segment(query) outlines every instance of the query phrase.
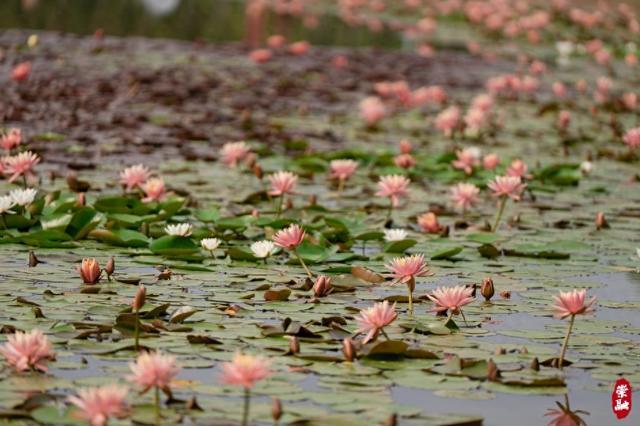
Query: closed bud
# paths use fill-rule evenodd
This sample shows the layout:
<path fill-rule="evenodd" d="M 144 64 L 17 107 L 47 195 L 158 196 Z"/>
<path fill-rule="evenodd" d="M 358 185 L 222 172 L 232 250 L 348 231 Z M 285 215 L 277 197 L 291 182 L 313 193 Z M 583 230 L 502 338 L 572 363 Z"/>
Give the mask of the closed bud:
<path fill-rule="evenodd" d="M 505 299 L 510 299 L 511 295 L 511 292 L 506 290 L 504 291 L 502 291 L 499 293 L 502 298 Z"/>
<path fill-rule="evenodd" d="M 144 306 L 146 299 L 146 289 L 143 284 L 138 287 L 138 288 L 133 301 L 132 305 L 133 311 L 137 312 Z"/>
<path fill-rule="evenodd" d="M 320 275 L 316 280 L 312 288 L 315 296 L 318 297 L 322 297 L 326 296 L 332 292 L 333 288 L 331 282 L 331 278 L 327 277 L 328 276 Z"/>
<path fill-rule="evenodd" d="M 498 380 L 500 376 L 500 372 L 497 366 L 493 360 L 491 359 L 490 358 L 487 364 L 488 369 L 487 372 L 487 378 L 488 380 L 493 382 L 498 381 Z"/>
<path fill-rule="evenodd" d="M 263 170 L 261 166 L 257 164 L 254 164 L 252 168 L 253 173 L 257 178 L 261 180 L 262 179 L 264 174 Z"/>
<path fill-rule="evenodd" d="M 289 343 L 289 352 L 292 354 L 298 354 L 300 351 L 300 346 L 298 338 L 296 336 L 292 336 Z"/>
<path fill-rule="evenodd" d="M 537 357 L 534 357 L 531 362 L 530 364 L 530 368 L 535 371 L 539 371 L 540 370 L 540 366 L 539 361 Z"/>
<path fill-rule="evenodd" d="M 287 199 L 285 205 L 285 209 L 288 210 L 292 209 L 293 207 L 293 201 L 291 199 Z"/>
<path fill-rule="evenodd" d="M 384 424 L 384 426 L 397 426 L 397 415 L 398 414 L 394 413 L 390 415 Z"/>
<path fill-rule="evenodd" d="M 309 197 L 309 206 L 316 206 L 317 202 L 317 196 L 314 194 Z"/>
<path fill-rule="evenodd" d="M 84 192 L 79 192 L 77 195 L 76 207 L 81 207 L 86 205 L 86 195 Z"/>
<path fill-rule="evenodd" d="M 490 301 L 490 299 L 494 296 L 495 292 L 494 284 L 492 279 L 491 277 L 487 277 L 482 282 L 480 291 L 482 296 L 484 297 L 486 301 Z"/>
<path fill-rule="evenodd" d="M 115 271 L 115 261 L 113 257 L 111 257 L 108 261 L 106 265 L 104 270 L 107 275 L 108 279 L 109 277 L 109 280 Z"/>
<path fill-rule="evenodd" d="M 29 267 L 33 267 L 37 266 L 40 262 L 38 258 L 36 256 L 34 252 L 30 250 L 29 253 L 29 257 L 28 261 Z"/>
<path fill-rule="evenodd" d="M 271 413 L 273 420 L 277 423 L 280 419 L 282 415 L 282 404 L 280 399 L 275 397 L 272 400 Z"/>
<path fill-rule="evenodd" d="M 345 338 L 343 341 L 343 345 L 342 350 L 346 361 L 351 362 L 353 362 L 356 356 L 356 351 L 353 342 L 351 338 Z"/>
<path fill-rule="evenodd" d="M 610 227 L 607 221 L 603 212 L 598 212 L 600 213 L 597 213 L 595 222 L 596 228 L 597 230 L 606 229 L 610 228 Z"/>

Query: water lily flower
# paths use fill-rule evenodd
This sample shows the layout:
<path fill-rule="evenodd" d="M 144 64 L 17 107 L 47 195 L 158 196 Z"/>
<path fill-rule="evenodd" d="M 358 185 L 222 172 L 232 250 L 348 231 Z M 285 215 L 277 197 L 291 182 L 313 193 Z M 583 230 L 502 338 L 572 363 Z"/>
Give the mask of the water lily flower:
<path fill-rule="evenodd" d="M 153 388 L 165 391 L 169 391 L 171 382 L 181 369 L 177 364 L 175 356 L 165 354 L 159 352 L 144 352 L 139 355 L 136 361 L 129 364 L 129 367 L 133 374 L 128 377 L 128 380 L 133 381 L 142 388 L 142 395 Z"/>
<path fill-rule="evenodd" d="M 316 280 L 312 288 L 313 293 L 317 297 L 324 297 L 331 293 L 333 289 L 331 282 L 331 278 L 320 274 Z"/>
<path fill-rule="evenodd" d="M 511 198 L 516 201 L 520 200 L 521 194 L 526 186 L 522 181 L 521 177 L 515 176 L 496 176 L 495 179 L 488 184 L 489 189 L 493 191 L 492 195 L 499 198 L 499 206 L 494 225 L 492 229 L 495 233 L 500 222 L 508 198 Z"/>
<path fill-rule="evenodd" d="M 13 214 L 16 213 L 10 209 L 15 205 L 15 201 L 10 195 L 6 195 L 4 196 L 0 196 L 0 215 L 9 214 Z"/>
<path fill-rule="evenodd" d="M 507 176 L 522 178 L 525 178 L 528 168 L 526 164 L 520 159 L 514 159 L 508 167 L 506 172 Z"/>
<path fill-rule="evenodd" d="M 500 163 L 500 159 L 498 155 L 494 153 L 491 153 L 484 156 L 482 161 L 484 170 L 492 170 L 496 168 L 499 164 Z"/>
<path fill-rule="evenodd" d="M 34 329 L 29 332 L 25 332 L 17 331 L 13 334 L 8 336 L 7 341 L 4 345 L 0 346 L 0 352 L 5 358 L 8 364 L 17 372 L 21 372 L 29 370 L 35 370 L 43 372 L 47 371 L 46 362 L 56 359 L 51 344 L 46 336 L 39 329 Z"/>
<path fill-rule="evenodd" d="M 286 43 L 286 39 L 283 35 L 277 34 L 273 35 L 272 35 L 267 38 L 267 44 L 270 48 L 279 49 L 277 48 L 282 48 Z"/>
<path fill-rule="evenodd" d="M 304 41 L 301 41 L 295 42 L 289 45 L 288 50 L 291 54 L 296 55 L 303 55 L 309 52 L 311 46 L 309 42 L 302 40 Z"/>
<path fill-rule="evenodd" d="M 481 295 L 484 297 L 487 302 L 493 297 L 495 293 L 495 289 L 493 281 L 491 277 L 486 277 L 482 282 L 480 290 Z"/>
<path fill-rule="evenodd" d="M 563 110 L 559 112 L 558 116 L 558 120 L 557 124 L 558 128 L 562 131 L 566 131 L 566 130 L 569 126 L 571 119 L 571 115 L 570 111 L 564 110 Z"/>
<path fill-rule="evenodd" d="M 249 54 L 249 59 L 255 63 L 260 64 L 265 63 L 272 59 L 273 55 L 270 49 L 260 48 L 262 49 L 258 49 L 252 50 Z"/>
<path fill-rule="evenodd" d="M 34 176 L 33 168 L 41 161 L 38 155 L 30 151 L 26 151 L 16 155 L 7 157 L 4 160 L 4 172 L 10 176 L 9 181 L 11 183 L 15 181 L 18 177 L 23 176 L 26 189 L 26 178 Z"/>
<path fill-rule="evenodd" d="M 460 124 L 461 116 L 460 109 L 456 106 L 451 106 L 439 113 L 435 120 L 435 127 L 439 130 L 443 132 L 445 136 L 450 137 L 452 136 L 454 131 L 458 128 Z"/>
<path fill-rule="evenodd" d="M 564 99 L 566 97 L 567 93 L 567 89 L 564 83 L 560 82 L 561 81 L 557 81 L 552 84 L 552 90 L 555 96 L 560 99 Z"/>
<path fill-rule="evenodd" d="M 382 232 L 384 232 L 384 237 L 385 241 L 390 242 L 397 241 L 401 241 L 407 238 L 407 231 L 403 229 L 386 229 Z"/>
<path fill-rule="evenodd" d="M 474 301 L 473 292 L 473 288 L 460 285 L 461 286 L 449 287 L 440 287 L 427 297 L 435 303 L 435 305 L 431 310 L 435 312 L 449 312 L 449 320 L 453 315 L 460 314 L 466 320 L 461 310 L 462 307 Z"/>
<path fill-rule="evenodd" d="M 553 296 L 554 304 L 552 308 L 554 311 L 554 317 L 558 319 L 570 318 L 569 326 L 566 333 L 558 361 L 558 367 L 562 370 L 565 355 L 567 348 L 569 339 L 574 323 L 576 315 L 583 315 L 594 311 L 593 305 L 597 299 L 593 297 L 588 301 L 586 301 L 586 289 L 579 290 L 575 289 L 568 292 L 560 292 L 557 296 Z"/>
<path fill-rule="evenodd" d="M 390 305 L 388 301 L 374 304 L 374 306 L 360 311 L 359 315 L 356 319 L 358 323 L 358 329 L 355 333 L 366 333 L 363 343 L 365 344 L 376 339 L 379 333 L 383 333 L 388 341 L 389 339 L 384 331 L 384 327 L 388 326 L 396 319 L 398 315 L 396 311 L 396 304 Z"/>
<path fill-rule="evenodd" d="M 22 140 L 22 134 L 21 129 L 17 128 L 11 128 L 7 133 L 0 136 L 0 147 L 8 152 L 12 149 L 21 144 Z"/>
<path fill-rule="evenodd" d="M 23 207 L 30 205 L 34 201 L 37 194 L 37 190 L 32 188 L 26 189 L 17 189 L 10 191 L 9 195 L 15 204 L 16 205 Z"/>
<path fill-rule="evenodd" d="M 297 247 L 302 243 L 306 235 L 304 230 L 298 224 L 291 224 L 288 228 L 278 231 L 273 238 L 275 245 L 291 251 L 295 254 L 309 278 L 313 278 L 313 276 L 302 258 L 297 251 Z"/>
<path fill-rule="evenodd" d="M 476 108 L 470 108 L 467 112 L 464 117 L 464 122 L 467 128 L 472 132 L 476 134 L 484 127 L 487 121 L 488 117 L 487 113 L 483 110 Z"/>
<path fill-rule="evenodd" d="M 141 187 L 145 194 L 145 196 L 142 200 L 143 202 L 160 201 L 164 198 L 166 194 L 166 190 L 164 181 L 160 178 L 151 178 L 144 183 Z"/>
<path fill-rule="evenodd" d="M 125 402 L 128 392 L 128 388 L 120 385 L 104 385 L 106 386 L 80 389 L 77 396 L 70 396 L 66 399 L 79 409 L 78 417 L 87 420 L 91 426 L 106 426 L 109 418 L 123 418 L 130 414 Z"/>
<path fill-rule="evenodd" d="M 208 251 L 211 252 L 215 251 L 219 246 L 221 244 L 221 240 L 217 238 L 205 238 L 200 241 L 201 245 L 203 249 Z"/>
<path fill-rule="evenodd" d="M 295 188 L 298 178 L 296 174 L 286 171 L 280 171 L 268 176 L 271 186 L 271 190 L 267 193 L 272 196 L 276 196 L 280 197 L 277 213 L 277 217 L 279 217 L 281 213 L 285 195 L 294 193 Z"/>
<path fill-rule="evenodd" d="M 264 240 L 262 241 L 258 241 L 253 243 L 250 248 L 254 256 L 258 258 L 265 259 L 272 255 L 275 249 L 275 245 L 272 241 Z"/>
<path fill-rule="evenodd" d="M 398 206 L 400 198 L 408 196 L 408 186 L 411 180 L 401 175 L 388 175 L 386 176 L 381 176 L 378 182 L 378 190 L 375 195 L 382 197 L 388 197 L 390 200 L 390 207 L 388 216 L 391 216 L 392 210 L 393 208 Z"/>
<path fill-rule="evenodd" d="M 168 235 L 173 236 L 189 237 L 192 233 L 193 227 L 190 223 L 182 223 L 180 224 L 169 224 L 165 227 L 165 231 Z"/>
<path fill-rule="evenodd" d="M 81 264 L 78 268 L 78 271 L 82 279 L 85 284 L 96 284 L 100 280 L 102 273 L 100 266 L 98 262 L 95 258 L 84 258 Z"/>
<path fill-rule="evenodd" d="M 631 92 L 627 92 L 622 95 L 622 101 L 626 109 L 632 111 L 636 109 L 638 104 L 638 95 L 635 93 Z"/>
<path fill-rule="evenodd" d="M 487 93 L 483 93 L 478 95 L 474 97 L 471 103 L 471 109 L 475 109 L 480 110 L 485 112 L 489 112 L 493 108 L 494 100 L 493 96 Z"/>
<path fill-rule="evenodd" d="M 135 351 L 139 350 L 139 340 L 140 310 L 144 305 L 146 301 L 146 289 L 143 285 L 139 285 L 131 305 L 136 317 L 135 319 L 134 336 L 134 341 Z"/>
<path fill-rule="evenodd" d="M 416 161 L 414 157 L 410 154 L 400 154 L 394 158 L 394 164 L 398 167 L 404 168 L 405 169 L 409 169 L 415 166 L 416 165 Z"/>
<path fill-rule="evenodd" d="M 635 149 L 640 147 L 640 127 L 636 127 L 629 130 L 623 135 L 623 140 L 626 145 L 631 149 Z"/>
<path fill-rule="evenodd" d="M 28 61 L 20 63 L 13 67 L 11 74 L 11 79 L 14 81 L 19 82 L 27 80 L 31 72 L 32 68 L 32 63 Z"/>
<path fill-rule="evenodd" d="M 479 164 L 480 156 L 480 150 L 474 147 L 465 148 L 465 149 L 456 151 L 456 160 L 452 161 L 452 165 L 455 169 L 462 170 L 468 175 L 473 174 L 473 168 Z"/>
<path fill-rule="evenodd" d="M 465 212 L 479 201 L 478 195 L 480 191 L 476 185 L 469 183 L 459 183 L 450 189 L 450 199 L 455 208 Z"/>
<path fill-rule="evenodd" d="M 390 276 L 394 279 L 391 285 L 396 285 L 402 283 L 406 284 L 408 289 L 409 303 L 409 313 L 413 314 L 413 299 L 412 295 L 415 288 L 415 278 L 418 277 L 427 275 L 429 271 L 429 268 L 425 262 L 423 253 L 409 256 L 393 258 L 390 263 L 384 266 L 391 271 Z"/>
<path fill-rule="evenodd" d="M 220 157 L 222 162 L 226 165 L 230 167 L 236 167 L 240 161 L 247 157 L 250 152 L 250 149 L 247 144 L 243 141 L 237 142 L 232 142 L 224 144 L 220 151 Z"/>
<path fill-rule="evenodd" d="M 583 410 L 571 410 L 569 404 L 567 395 L 565 393 L 565 403 L 564 405 L 557 401 L 555 402 L 558 408 L 552 409 L 548 409 L 544 416 L 552 416 L 547 426 L 587 426 L 587 424 L 580 415 L 584 414 L 588 415 L 589 413 Z"/>
<path fill-rule="evenodd" d="M 240 386 L 244 388 L 244 405 L 242 425 L 247 426 L 249 417 L 251 390 L 256 383 L 268 377 L 272 374 L 269 368 L 270 364 L 268 360 L 260 356 L 256 356 L 239 353 L 236 354 L 231 362 L 226 362 L 222 364 L 222 370 L 221 379 L 223 383 L 230 385 Z"/>
<path fill-rule="evenodd" d="M 146 182 L 150 175 L 150 171 L 145 165 L 141 164 L 137 164 L 126 168 L 120 172 L 120 183 L 125 186 L 127 192 L 137 187 L 140 187 Z"/>
<path fill-rule="evenodd" d="M 436 214 L 432 212 L 427 212 L 417 217 L 417 221 L 418 225 L 423 232 L 432 233 L 440 233 L 444 228 L 439 224 L 438 219 Z"/>
<path fill-rule="evenodd" d="M 359 104 L 359 109 L 360 117 L 365 121 L 368 126 L 373 126 L 379 121 L 383 119 L 387 114 L 387 110 L 383 102 L 377 97 L 373 96 L 363 99 Z"/>
<path fill-rule="evenodd" d="M 344 187 L 344 183 L 355 173 L 358 167 L 358 162 L 350 159 L 340 159 L 336 160 L 332 160 L 330 163 L 330 179 L 338 179 L 339 191 Z"/>

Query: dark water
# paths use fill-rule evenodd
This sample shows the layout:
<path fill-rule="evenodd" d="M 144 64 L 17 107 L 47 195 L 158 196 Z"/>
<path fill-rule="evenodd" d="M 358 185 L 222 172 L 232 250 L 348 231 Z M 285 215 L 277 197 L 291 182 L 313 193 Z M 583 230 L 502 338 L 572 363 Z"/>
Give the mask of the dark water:
<path fill-rule="evenodd" d="M 70 32 L 78 34 L 92 34 L 100 27 L 109 35 L 127 36 L 132 35 L 193 40 L 198 39 L 215 42 L 243 40 L 245 2 L 237 0 L 1 0 L 0 5 L 0 29 L 19 28 Z M 399 47 L 401 43 L 399 36 L 391 31 L 374 33 L 365 28 L 348 27 L 337 16 L 327 15 L 319 18 L 316 28 L 306 28 L 301 21 L 291 17 L 285 18 L 269 15 L 266 24 L 266 34 L 285 32 L 290 41 L 305 39 L 317 45 Z"/>

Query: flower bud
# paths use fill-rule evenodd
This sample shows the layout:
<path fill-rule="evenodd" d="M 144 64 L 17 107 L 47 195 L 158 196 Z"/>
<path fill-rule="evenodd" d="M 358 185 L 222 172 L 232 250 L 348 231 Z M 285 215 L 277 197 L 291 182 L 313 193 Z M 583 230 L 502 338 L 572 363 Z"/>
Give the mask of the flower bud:
<path fill-rule="evenodd" d="M 318 297 L 324 297 L 331 293 L 333 289 L 331 282 L 331 278 L 327 277 L 328 276 L 320 275 L 316 280 L 312 288 L 315 296 Z"/>
<path fill-rule="evenodd" d="M 113 274 L 115 270 L 115 261 L 113 257 L 111 257 L 107 263 L 104 270 L 107 275 L 108 278 L 110 279 Z"/>
<path fill-rule="evenodd" d="M 271 413 L 273 420 L 277 423 L 280 419 L 282 415 L 282 404 L 279 398 L 275 397 L 272 400 Z"/>
<path fill-rule="evenodd" d="M 497 366 L 493 360 L 489 359 L 487 366 L 488 370 L 487 371 L 487 379 L 492 382 L 498 381 L 498 379 L 500 376 L 500 372 Z"/>
<path fill-rule="evenodd" d="M 101 276 L 101 272 L 99 264 L 96 259 L 92 259 L 84 258 L 81 264 L 78 268 L 78 271 L 82 279 L 85 284 L 95 284 L 99 281 Z"/>
<path fill-rule="evenodd" d="M 252 168 L 252 171 L 255 176 L 259 179 L 261 180 L 262 179 L 264 174 L 263 170 L 261 166 L 257 164 L 254 164 Z"/>
<path fill-rule="evenodd" d="M 397 426 L 397 415 L 396 413 L 392 413 L 389 417 L 384 424 L 384 426 Z"/>
<path fill-rule="evenodd" d="M 132 305 L 133 311 L 137 312 L 144 306 L 146 299 L 146 289 L 143 284 L 138 287 L 138 288 L 133 301 Z"/>
<path fill-rule="evenodd" d="M 539 361 L 537 357 L 534 357 L 531 362 L 530 364 L 530 368 L 535 371 L 539 371 L 540 369 Z"/>
<path fill-rule="evenodd" d="M 37 258 L 35 254 L 31 249 L 29 252 L 29 259 L 28 261 L 29 267 L 33 267 L 37 266 L 40 262 L 38 258 Z"/>
<path fill-rule="evenodd" d="M 345 338 L 343 341 L 343 345 L 342 350 L 346 361 L 351 362 L 353 362 L 356 356 L 356 350 L 352 341 L 351 338 Z"/>
<path fill-rule="evenodd" d="M 290 354 L 298 354 L 300 351 L 300 346 L 298 338 L 296 336 L 292 336 L 292 337 L 289 342 L 289 350 Z"/>
<path fill-rule="evenodd" d="M 482 296 L 484 297 L 486 301 L 490 301 L 490 299 L 494 296 L 495 292 L 494 284 L 492 279 L 491 277 L 487 277 L 482 282 L 480 291 Z"/>
<path fill-rule="evenodd" d="M 600 213 L 597 213 L 595 222 L 596 228 L 597 230 L 606 229 L 610 228 L 610 227 L 607 221 L 603 212 L 598 212 Z"/>

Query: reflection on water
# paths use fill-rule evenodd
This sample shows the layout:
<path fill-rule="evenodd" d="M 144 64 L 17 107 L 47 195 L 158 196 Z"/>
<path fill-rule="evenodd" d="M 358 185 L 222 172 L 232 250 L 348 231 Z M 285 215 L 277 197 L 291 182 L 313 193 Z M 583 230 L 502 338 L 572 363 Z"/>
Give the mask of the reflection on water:
<path fill-rule="evenodd" d="M 19 28 L 60 31 L 82 34 L 92 34 L 100 27 L 109 35 L 134 35 L 192 40 L 199 39 L 210 41 L 241 41 L 245 33 L 245 2 L 237 0 L 48 0 L 1 0 L 0 5 L 0 29 Z M 331 15 L 320 17 L 318 25 L 312 28 L 306 27 L 297 19 L 267 15 L 265 32 L 271 34 L 286 31 L 290 40 L 308 40 L 313 44 L 324 45 L 398 47 L 402 44 L 399 36 L 392 31 L 372 32 L 365 28 L 349 27 L 338 18 Z"/>

